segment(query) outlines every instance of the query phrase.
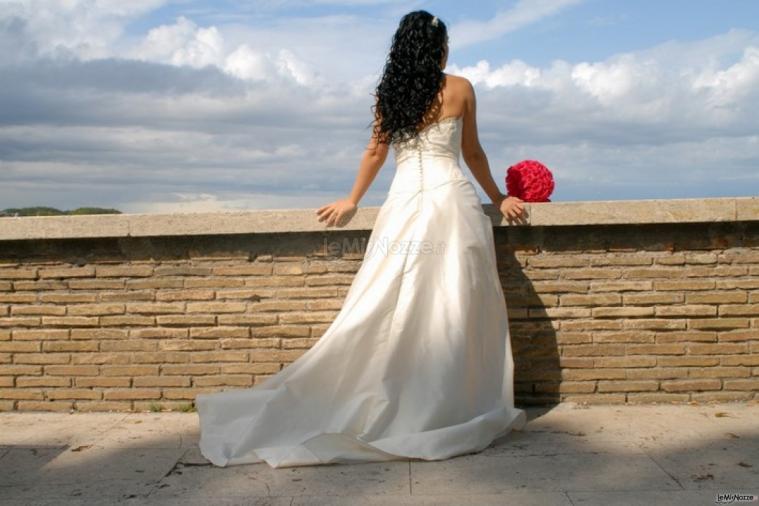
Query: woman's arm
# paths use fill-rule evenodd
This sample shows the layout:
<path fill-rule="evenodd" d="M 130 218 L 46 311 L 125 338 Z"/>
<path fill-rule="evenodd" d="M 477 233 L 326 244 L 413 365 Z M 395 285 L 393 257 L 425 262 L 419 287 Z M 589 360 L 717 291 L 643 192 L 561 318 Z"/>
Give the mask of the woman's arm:
<path fill-rule="evenodd" d="M 503 194 L 492 177 L 488 159 L 479 141 L 476 114 L 476 98 L 473 86 L 470 81 L 464 78 L 464 107 L 462 141 L 462 154 L 465 162 L 478 182 L 492 202 L 508 219 L 520 217 L 524 211 L 521 199 Z"/>
<path fill-rule="evenodd" d="M 359 202 L 366 192 L 386 160 L 389 150 L 389 144 L 380 142 L 376 136 L 374 130 L 360 161 L 359 168 L 353 187 L 348 197 L 323 206 L 316 211 L 319 222 L 327 220 L 327 226 L 344 226 L 355 214 Z M 379 119 L 375 119 L 374 126 L 378 123 Z"/>
<path fill-rule="evenodd" d="M 389 144 L 379 142 L 376 136 L 373 133 L 364 151 L 354 185 L 347 199 L 357 206 L 359 202 L 364 195 L 375 178 L 380 168 L 384 165 L 389 151 Z"/>

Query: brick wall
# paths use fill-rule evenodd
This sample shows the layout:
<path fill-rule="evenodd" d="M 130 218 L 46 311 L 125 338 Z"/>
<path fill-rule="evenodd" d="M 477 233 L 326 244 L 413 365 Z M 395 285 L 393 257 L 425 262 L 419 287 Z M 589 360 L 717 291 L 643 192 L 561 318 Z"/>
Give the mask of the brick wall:
<path fill-rule="evenodd" d="M 616 403 L 639 402 L 739 401 L 759 398 L 759 222 L 739 224 L 693 224 L 517 228 L 496 230 L 499 268 L 508 304 L 515 358 L 517 399 L 527 403 L 561 400 Z"/>
<path fill-rule="evenodd" d="M 318 340 L 337 314 L 361 260 L 369 229 L 316 232 L 13 240 L 0 241 L 0 410 L 108 410 L 191 409 L 196 393 L 251 386 L 291 363 Z M 509 314 L 515 363 L 516 404 L 540 404 L 566 400 L 596 402 L 674 402 L 759 399 L 759 220 L 737 222 L 562 226 L 495 227 L 496 251 Z"/>

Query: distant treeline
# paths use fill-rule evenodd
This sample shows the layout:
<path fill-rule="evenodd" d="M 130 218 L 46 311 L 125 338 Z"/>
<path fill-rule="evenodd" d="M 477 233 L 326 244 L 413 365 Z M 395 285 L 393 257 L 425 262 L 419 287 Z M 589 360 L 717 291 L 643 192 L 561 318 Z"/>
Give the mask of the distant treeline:
<path fill-rule="evenodd" d="M 109 214 L 121 214 L 121 210 L 92 207 L 82 207 L 71 210 L 61 210 L 50 207 L 27 207 L 25 208 L 8 208 L 0 211 L 0 217 L 13 217 L 36 216 L 51 216 L 74 215 Z"/>

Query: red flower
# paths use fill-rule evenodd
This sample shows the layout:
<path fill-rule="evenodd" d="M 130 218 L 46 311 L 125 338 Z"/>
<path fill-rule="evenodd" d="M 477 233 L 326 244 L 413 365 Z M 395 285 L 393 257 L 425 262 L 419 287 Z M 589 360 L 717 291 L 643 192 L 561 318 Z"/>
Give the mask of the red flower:
<path fill-rule="evenodd" d="M 524 160 L 514 165 L 510 166 L 507 170 L 506 181 L 507 194 L 511 196 L 515 196 L 526 202 L 550 202 L 549 197 L 553 191 L 555 186 L 552 174 L 548 168 L 541 163 L 535 160 Z"/>

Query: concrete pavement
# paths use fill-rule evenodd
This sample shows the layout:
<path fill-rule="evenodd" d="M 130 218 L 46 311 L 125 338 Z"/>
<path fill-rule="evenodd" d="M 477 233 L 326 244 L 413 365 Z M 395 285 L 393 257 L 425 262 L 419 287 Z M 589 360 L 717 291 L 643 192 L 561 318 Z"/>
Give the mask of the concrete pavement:
<path fill-rule="evenodd" d="M 457 505 L 708 505 L 717 504 L 717 494 L 759 494 L 759 402 L 755 402 L 696 405 L 587 406 L 568 403 L 548 408 L 527 408 L 529 420 L 525 430 L 507 435 L 482 452 L 436 462 L 405 461 L 273 469 L 264 463 L 222 468 L 213 467 L 199 454 L 197 413 L 76 413 L 12 412 L 0 413 L 0 504 L 7 506 L 116 504 L 193 506 L 198 505 Z"/>

